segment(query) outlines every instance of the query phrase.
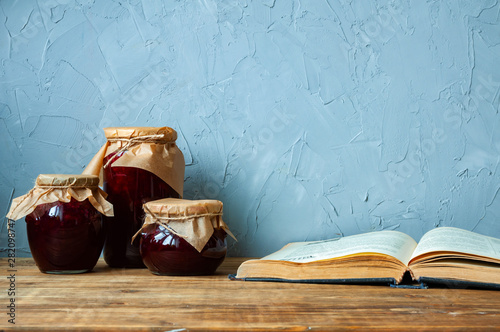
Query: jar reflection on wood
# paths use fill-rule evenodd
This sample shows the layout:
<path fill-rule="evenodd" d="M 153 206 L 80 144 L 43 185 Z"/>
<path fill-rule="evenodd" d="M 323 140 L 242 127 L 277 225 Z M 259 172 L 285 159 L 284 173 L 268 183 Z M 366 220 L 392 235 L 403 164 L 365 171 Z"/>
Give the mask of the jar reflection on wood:
<path fill-rule="evenodd" d="M 13 208 L 7 217 L 19 218 L 26 214 L 27 233 L 30 249 L 34 259 L 41 272 L 57 274 L 80 273 L 91 271 L 96 264 L 102 251 L 105 235 L 105 226 L 103 222 L 101 212 L 108 215 L 112 215 L 112 206 L 104 199 L 104 195 L 98 187 L 99 180 L 98 176 L 78 175 L 56 175 L 40 175 L 37 179 L 35 187 L 26 195 L 14 200 Z"/>
<path fill-rule="evenodd" d="M 146 217 L 144 225 L 141 231 L 140 252 L 145 264 L 153 274 L 162 275 L 206 275 L 213 274 L 225 258 L 227 250 L 226 235 L 229 234 L 234 237 L 222 219 L 222 202 L 215 200 L 204 200 L 194 201 L 178 199 L 163 199 L 145 204 Z"/>

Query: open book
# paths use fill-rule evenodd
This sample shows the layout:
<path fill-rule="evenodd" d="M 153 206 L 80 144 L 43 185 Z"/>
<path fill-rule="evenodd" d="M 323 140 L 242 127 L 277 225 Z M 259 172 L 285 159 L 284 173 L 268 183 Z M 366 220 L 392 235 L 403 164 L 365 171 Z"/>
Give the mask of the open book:
<path fill-rule="evenodd" d="M 409 271 L 413 280 L 420 282 L 454 285 L 475 285 L 479 287 L 500 288 L 500 239 L 481 235 L 468 231 L 451 227 L 440 227 L 427 232 L 418 243 L 408 235 L 397 231 L 380 231 L 323 241 L 290 243 L 278 251 L 261 259 L 254 259 L 243 262 L 238 269 L 237 274 L 229 277 L 238 280 L 349 283 L 362 283 L 385 282 L 397 284 L 401 282 L 405 273 Z"/>

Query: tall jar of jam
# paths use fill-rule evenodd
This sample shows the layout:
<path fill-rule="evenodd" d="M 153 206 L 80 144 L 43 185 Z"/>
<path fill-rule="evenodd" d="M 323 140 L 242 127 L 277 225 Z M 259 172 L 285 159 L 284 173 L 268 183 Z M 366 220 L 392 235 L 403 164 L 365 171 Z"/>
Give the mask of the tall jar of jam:
<path fill-rule="evenodd" d="M 104 129 L 107 142 L 83 173 L 98 174 L 102 169 L 103 173 L 103 188 L 108 195 L 108 199 L 114 206 L 114 217 L 105 217 L 105 222 L 108 228 L 104 249 L 104 258 L 107 264 L 112 267 L 144 267 L 139 250 L 139 241 L 131 242 L 132 236 L 141 228 L 144 219 L 143 204 L 149 201 L 167 197 L 182 198 L 185 165 L 183 155 L 175 143 L 177 136 L 176 131 L 168 127 L 117 127 Z"/>
<path fill-rule="evenodd" d="M 206 275 L 213 274 L 225 258 L 227 250 L 226 239 L 227 234 L 234 237 L 222 219 L 222 202 L 215 200 L 200 200 L 194 201 L 168 198 L 147 203 L 143 205 L 146 213 L 145 221 L 141 230 L 136 234 L 141 234 L 140 251 L 144 263 L 153 274 L 162 275 Z"/>
<path fill-rule="evenodd" d="M 104 199 L 105 195 L 98 186 L 99 180 L 98 176 L 88 175 L 43 174 L 38 176 L 35 187 L 27 194 L 14 200 L 7 218 L 16 220 L 26 215 L 27 233 L 30 249 L 36 264 L 41 272 L 55 274 L 71 274 L 87 272 L 92 270 L 100 257 L 105 237 L 105 226 L 102 219 L 102 215 L 113 216 L 113 206 Z"/>

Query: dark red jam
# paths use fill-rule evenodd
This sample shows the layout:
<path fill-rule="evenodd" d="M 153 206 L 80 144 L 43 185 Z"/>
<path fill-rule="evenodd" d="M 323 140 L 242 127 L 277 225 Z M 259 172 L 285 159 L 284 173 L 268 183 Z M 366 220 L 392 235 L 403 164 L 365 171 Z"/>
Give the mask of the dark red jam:
<path fill-rule="evenodd" d="M 144 213 L 142 205 L 147 202 L 163 198 L 180 198 L 179 194 L 160 178 L 151 172 L 141 169 L 133 167 L 110 167 L 117 159 L 114 154 L 111 154 L 104 159 L 104 166 L 110 158 L 114 158 L 112 162 L 104 168 L 104 184 L 103 189 L 108 195 L 107 200 L 114 206 L 114 217 L 103 217 L 108 229 L 104 249 L 104 258 L 107 264 L 112 267 L 145 267 L 140 254 L 139 247 L 139 237 L 137 237 L 131 245 L 131 240 L 134 234 L 141 228 L 144 218 Z"/>
<path fill-rule="evenodd" d="M 227 250 L 226 237 L 225 230 L 217 229 L 200 253 L 184 239 L 172 233 L 167 229 L 161 225 L 152 224 L 147 226 L 143 229 L 140 244 L 141 253 L 144 263 L 152 273 L 159 275 L 207 275 L 214 274 L 216 270 L 225 258 Z"/>
<path fill-rule="evenodd" d="M 102 251 L 105 235 L 105 230 L 100 212 L 95 209 L 87 199 L 81 202 L 71 199 L 69 203 L 57 202 L 38 205 L 34 211 L 25 218 L 27 225 L 27 235 L 32 256 L 41 272 L 50 273 L 80 273 L 91 271 L 96 264 Z"/>

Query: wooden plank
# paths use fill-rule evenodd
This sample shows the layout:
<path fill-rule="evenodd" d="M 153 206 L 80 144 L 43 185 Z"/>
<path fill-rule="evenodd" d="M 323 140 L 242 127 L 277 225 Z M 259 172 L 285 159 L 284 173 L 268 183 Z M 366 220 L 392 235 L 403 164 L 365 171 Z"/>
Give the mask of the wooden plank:
<path fill-rule="evenodd" d="M 16 330 L 79 330 L 92 331 L 105 330 L 164 331 L 186 329 L 191 331 L 204 330 L 242 330 L 267 331 L 276 329 L 295 331 L 363 328 L 373 330 L 405 330 L 411 327 L 422 329 L 439 328 L 443 330 L 500 328 L 500 293 L 495 291 L 464 289 L 398 289 L 382 286 L 299 284 L 229 281 L 227 274 L 234 273 L 244 258 L 228 258 L 214 276 L 191 277 L 163 277 L 152 275 L 147 269 L 110 269 L 103 261 L 99 262 L 94 272 L 80 275 L 49 275 L 40 273 L 31 259 L 17 259 L 16 278 Z M 3 309 L 9 300 L 4 290 L 0 296 Z M 4 313 L 0 328 L 10 328 Z M 1 259 L 2 269 L 7 272 L 6 259 Z"/>

